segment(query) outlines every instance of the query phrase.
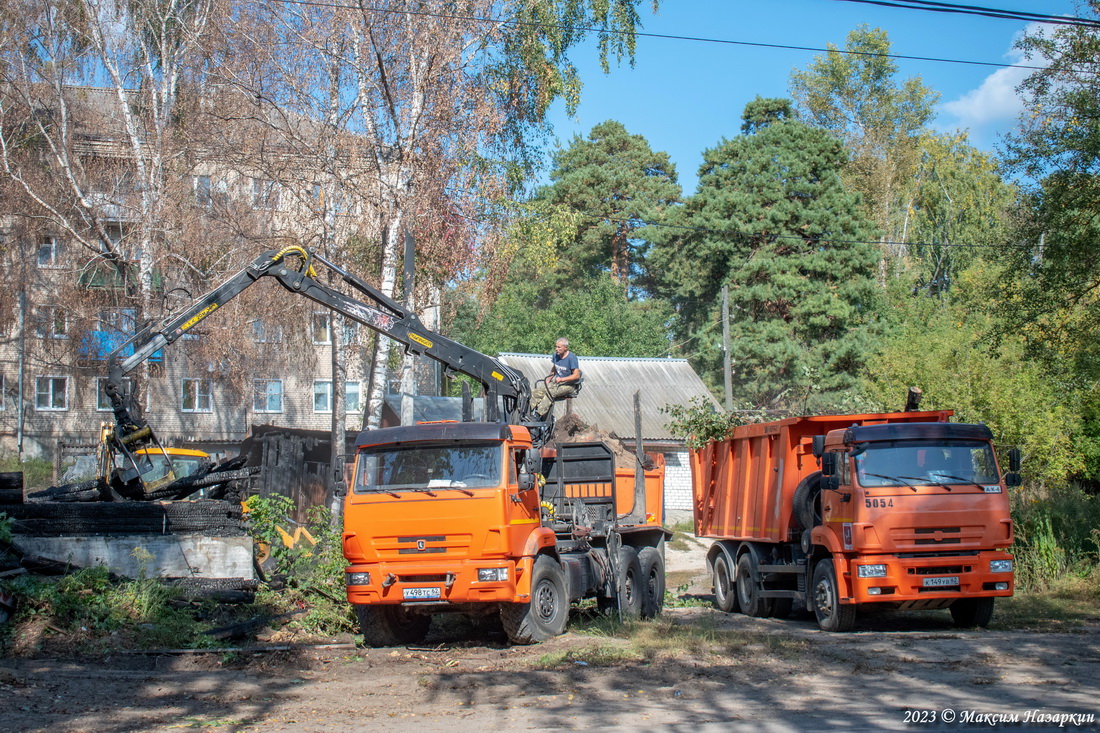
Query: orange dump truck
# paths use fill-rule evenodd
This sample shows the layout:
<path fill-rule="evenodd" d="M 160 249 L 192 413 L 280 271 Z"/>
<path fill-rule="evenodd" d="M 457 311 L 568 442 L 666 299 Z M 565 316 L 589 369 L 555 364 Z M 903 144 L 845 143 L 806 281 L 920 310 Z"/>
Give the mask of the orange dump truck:
<path fill-rule="evenodd" d="M 727 440 L 714 441 L 692 453 L 695 531 L 698 536 L 714 539 L 707 556 L 717 607 L 754 616 L 787 616 L 795 600 L 803 601 L 825 631 L 845 631 L 853 628 L 858 608 L 949 609 L 957 626 L 985 626 L 991 620 L 995 598 L 1013 593 L 1013 559 L 1006 551 L 1014 539 L 1007 489 L 1019 485 L 1019 454 L 1010 451 L 1010 473 L 1001 476 L 987 426 L 947 422 L 952 411 L 913 412 L 803 417 L 738 427 Z"/>
<path fill-rule="evenodd" d="M 670 533 L 660 526 L 663 467 L 659 459 L 636 478 L 634 471 L 616 471 L 611 450 L 602 442 L 559 444 L 537 449 L 526 427 L 497 422 L 437 422 L 367 431 L 359 435 L 354 476 L 344 507 L 344 548 L 348 599 L 356 607 L 365 641 L 374 646 L 415 643 L 425 637 L 434 614 L 453 612 L 482 615 L 498 612 L 512 643 L 534 643 L 564 632 L 571 602 L 594 596 L 602 608 L 648 618 L 659 614 L 664 596 L 664 544 Z"/>

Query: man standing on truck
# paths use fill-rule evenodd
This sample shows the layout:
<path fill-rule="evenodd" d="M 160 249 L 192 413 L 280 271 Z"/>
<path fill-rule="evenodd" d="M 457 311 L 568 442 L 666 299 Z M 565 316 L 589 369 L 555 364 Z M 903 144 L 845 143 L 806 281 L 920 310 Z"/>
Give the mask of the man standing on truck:
<path fill-rule="evenodd" d="M 575 394 L 581 377 L 578 359 L 569 349 L 569 341 L 560 337 L 555 343 L 555 352 L 552 357 L 552 369 L 548 376 L 539 382 L 532 394 L 531 405 L 537 419 L 542 420 L 550 411 L 554 401 L 567 398 Z"/>

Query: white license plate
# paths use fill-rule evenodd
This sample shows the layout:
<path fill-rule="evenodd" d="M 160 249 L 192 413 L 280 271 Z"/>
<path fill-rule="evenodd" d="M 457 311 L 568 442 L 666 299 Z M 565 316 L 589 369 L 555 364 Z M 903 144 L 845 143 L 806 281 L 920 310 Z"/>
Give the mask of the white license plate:
<path fill-rule="evenodd" d="M 439 599 L 441 596 L 441 591 L 439 587 L 430 587 L 426 588 L 419 587 L 415 588 L 403 588 L 403 597 L 407 600 L 424 600 Z"/>
<path fill-rule="evenodd" d="M 923 579 L 923 587 L 935 587 L 956 586 L 960 585 L 958 576 L 954 577 L 927 577 Z"/>

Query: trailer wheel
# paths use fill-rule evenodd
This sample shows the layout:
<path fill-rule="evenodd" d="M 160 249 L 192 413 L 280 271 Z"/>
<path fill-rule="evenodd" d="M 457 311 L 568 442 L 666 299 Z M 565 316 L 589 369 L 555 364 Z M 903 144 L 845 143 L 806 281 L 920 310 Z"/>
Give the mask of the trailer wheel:
<path fill-rule="evenodd" d="M 993 615 L 995 598 L 990 597 L 974 598 L 955 600 L 950 607 L 951 616 L 955 625 L 961 628 L 986 627 L 990 622 Z"/>
<path fill-rule="evenodd" d="M 527 603 L 515 603 L 501 604 L 500 617 L 508 638 L 514 644 L 530 644 L 547 640 L 564 632 L 568 621 L 569 603 L 566 591 L 564 571 L 551 556 L 541 555 L 535 559 L 531 583 L 531 601 Z"/>
<path fill-rule="evenodd" d="M 665 564 L 660 551 L 653 547 L 645 547 L 639 552 L 640 574 L 642 581 L 642 607 L 641 612 L 642 618 L 653 619 L 660 615 L 663 607 L 666 587 Z"/>
<path fill-rule="evenodd" d="M 821 502 L 821 481 L 822 473 L 818 471 L 807 476 L 797 485 L 792 501 L 795 518 L 804 529 L 810 529 L 822 523 Z"/>
<path fill-rule="evenodd" d="M 747 552 L 738 559 L 737 570 L 736 587 L 738 602 L 742 613 L 751 617 L 766 617 L 771 615 L 772 607 L 771 599 L 761 597 L 758 586 L 753 578 L 756 574 L 756 564 L 751 553 Z"/>
<path fill-rule="evenodd" d="M 735 580 L 725 553 L 719 553 L 714 560 L 713 571 L 713 590 L 715 597 L 715 602 L 718 609 L 728 613 L 735 613 L 740 611 Z"/>
<path fill-rule="evenodd" d="M 826 557 L 816 564 L 813 575 L 813 609 L 819 626 L 823 631 L 836 632 L 847 632 L 853 628 L 856 614 L 855 605 L 842 605 L 840 601 L 839 590 L 832 558 Z"/>
<path fill-rule="evenodd" d="M 356 611 L 365 644 L 371 647 L 386 647 L 419 643 L 427 636 L 431 621 L 430 616 L 414 613 L 399 605 L 356 605 Z"/>

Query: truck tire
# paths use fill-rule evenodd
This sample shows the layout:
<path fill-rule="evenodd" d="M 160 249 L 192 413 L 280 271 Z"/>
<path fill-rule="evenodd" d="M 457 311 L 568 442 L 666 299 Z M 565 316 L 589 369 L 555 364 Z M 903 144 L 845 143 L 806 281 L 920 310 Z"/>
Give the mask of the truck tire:
<path fill-rule="evenodd" d="M 756 564 L 751 552 L 746 552 L 738 559 L 736 581 L 735 585 L 739 605 L 742 613 L 751 617 L 766 617 L 771 615 L 772 607 L 771 599 L 761 597 L 758 586 L 754 579 L 756 575 Z"/>
<path fill-rule="evenodd" d="M 829 632 L 847 632 L 853 628 L 856 614 L 855 605 L 841 605 L 839 590 L 832 558 L 827 557 L 818 561 L 814 569 L 812 587 L 812 600 L 813 610 L 820 629 Z"/>
<path fill-rule="evenodd" d="M 950 607 L 951 615 L 955 626 L 962 628 L 986 627 L 990 622 L 993 615 L 995 598 L 991 597 L 971 598 L 955 600 Z"/>
<path fill-rule="evenodd" d="M 399 605 L 356 605 L 356 611 L 365 645 L 377 648 L 418 643 L 426 637 L 430 627 L 431 620 L 429 616 L 414 613 Z"/>
<path fill-rule="evenodd" d="M 820 501 L 821 493 L 821 472 L 819 471 L 806 476 L 797 486 L 792 500 L 794 516 L 803 529 L 809 530 L 822 523 L 821 505 Z"/>
<path fill-rule="evenodd" d="M 515 603 L 501 604 L 500 617 L 507 636 L 511 643 L 525 645 L 544 641 L 564 633 L 568 620 L 569 602 L 566 590 L 564 573 L 560 565 L 550 556 L 540 555 L 535 560 L 532 572 L 531 587 L 531 601 L 527 603 Z"/>
<path fill-rule="evenodd" d="M 728 613 L 735 613 L 740 611 L 734 573 L 731 570 L 729 561 L 725 553 L 720 552 L 715 558 L 713 566 L 713 590 L 715 597 L 715 603 L 718 609 Z"/>
<path fill-rule="evenodd" d="M 665 563 L 661 553 L 656 547 L 645 547 L 638 554 L 640 566 L 640 577 L 642 581 L 642 605 L 641 614 L 643 619 L 653 619 L 659 616 L 663 608 L 666 586 Z"/>

